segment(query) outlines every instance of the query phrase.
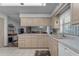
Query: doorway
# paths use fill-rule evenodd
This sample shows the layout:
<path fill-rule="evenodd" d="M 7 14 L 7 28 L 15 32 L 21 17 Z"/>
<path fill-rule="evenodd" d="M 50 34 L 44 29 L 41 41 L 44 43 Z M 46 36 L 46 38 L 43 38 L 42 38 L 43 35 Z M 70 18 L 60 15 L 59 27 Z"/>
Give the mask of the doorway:
<path fill-rule="evenodd" d="M 18 36 L 17 35 L 15 26 L 12 24 L 8 24 L 8 47 L 18 47 Z"/>

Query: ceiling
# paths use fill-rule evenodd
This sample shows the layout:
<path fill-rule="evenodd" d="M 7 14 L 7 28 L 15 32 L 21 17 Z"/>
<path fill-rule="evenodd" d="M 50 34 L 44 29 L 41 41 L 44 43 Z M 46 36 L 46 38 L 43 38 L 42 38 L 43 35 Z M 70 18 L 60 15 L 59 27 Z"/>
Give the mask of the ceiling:
<path fill-rule="evenodd" d="M 59 3 L 47 3 L 46 6 L 0 6 L 0 13 L 8 16 L 17 20 L 18 18 L 19 20 L 19 15 L 22 14 L 51 14 L 53 12 L 51 11 L 55 11 L 54 10 L 58 4 Z"/>

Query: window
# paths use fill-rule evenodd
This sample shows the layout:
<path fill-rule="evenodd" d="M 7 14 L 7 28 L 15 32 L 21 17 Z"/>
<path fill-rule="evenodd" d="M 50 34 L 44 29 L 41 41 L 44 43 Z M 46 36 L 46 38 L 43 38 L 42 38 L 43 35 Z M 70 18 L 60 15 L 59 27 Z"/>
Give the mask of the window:
<path fill-rule="evenodd" d="M 75 35 L 79 36 L 79 24 L 75 24 L 75 25 L 70 24 L 71 20 L 70 15 L 70 9 L 66 10 L 63 14 L 60 15 L 60 33 L 68 34 Z"/>
<path fill-rule="evenodd" d="M 64 12 L 64 13 L 60 15 L 60 33 L 69 33 L 70 31 L 70 9 L 68 9 L 68 10 Z"/>

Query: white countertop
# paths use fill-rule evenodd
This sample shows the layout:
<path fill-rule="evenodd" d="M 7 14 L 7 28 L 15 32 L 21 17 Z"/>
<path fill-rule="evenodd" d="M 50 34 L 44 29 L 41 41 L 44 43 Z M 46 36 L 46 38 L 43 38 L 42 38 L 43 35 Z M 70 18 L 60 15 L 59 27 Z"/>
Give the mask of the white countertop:
<path fill-rule="evenodd" d="M 69 36 L 65 37 L 66 38 L 60 37 L 57 36 L 57 35 L 54 35 L 50 36 L 50 39 L 55 39 L 61 43 L 68 47 L 77 53 L 79 53 L 79 37 L 77 37 L 71 36 L 73 37 Z"/>

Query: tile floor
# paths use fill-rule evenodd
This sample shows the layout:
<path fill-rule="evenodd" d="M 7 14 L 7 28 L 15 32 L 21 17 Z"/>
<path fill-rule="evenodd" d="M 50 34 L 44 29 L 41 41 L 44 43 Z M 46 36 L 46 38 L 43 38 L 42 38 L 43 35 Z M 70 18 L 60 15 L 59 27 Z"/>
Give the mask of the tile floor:
<path fill-rule="evenodd" d="M 20 49 L 16 47 L 3 47 L 5 48 L 0 48 L 0 56 L 34 56 L 36 50 L 49 50 L 47 49 Z"/>

